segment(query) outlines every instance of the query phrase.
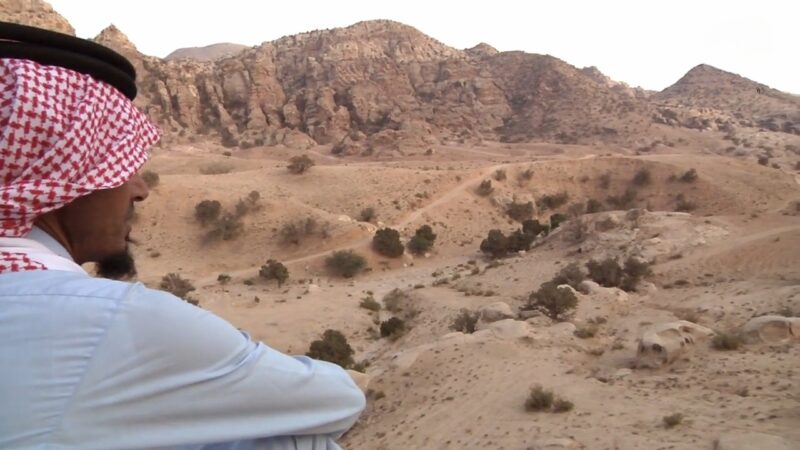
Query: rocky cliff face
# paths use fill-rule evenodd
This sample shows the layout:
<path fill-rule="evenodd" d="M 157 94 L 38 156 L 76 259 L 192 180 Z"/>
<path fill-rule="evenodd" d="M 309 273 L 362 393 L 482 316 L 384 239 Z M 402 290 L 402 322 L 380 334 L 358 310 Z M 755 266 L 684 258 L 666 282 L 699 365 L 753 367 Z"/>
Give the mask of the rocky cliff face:
<path fill-rule="evenodd" d="M 686 119 L 686 99 L 705 102 L 709 107 L 732 108 L 736 105 L 713 103 L 715 79 L 738 92 L 756 87 L 719 75 L 717 69 L 696 68 L 674 86 L 656 95 L 610 80 L 595 68 L 578 69 L 554 57 L 516 52 L 499 52 L 485 43 L 463 51 L 451 48 L 404 24 L 383 20 L 358 23 L 346 28 L 302 33 L 243 50 L 232 56 L 207 61 L 189 58 L 160 59 L 141 54 L 122 32 L 112 25 L 95 39 L 129 57 L 138 70 L 140 94 L 136 102 L 165 129 L 165 142 L 199 139 L 219 139 L 224 145 L 246 147 L 281 144 L 301 148 L 328 143 L 337 154 L 367 154 L 446 142 L 479 142 L 483 140 L 514 142 L 538 140 L 573 143 L 601 141 L 627 143 L 647 130 L 652 123 L 703 128 L 705 122 Z M 60 27 L 67 22 L 39 0 L 12 0 L 5 14 L 48 27 Z M 786 112 L 776 126 L 792 133 L 798 121 Z M 762 119 L 772 102 L 745 118 L 753 125 Z M 776 91 L 763 87 L 768 96 Z M 797 103 L 779 103 L 790 108 Z"/>
<path fill-rule="evenodd" d="M 48 4 L 40 0 L 3 0 L 0 4 L 0 21 L 23 24 L 47 29 L 75 36 L 75 30 L 64 17 L 60 15 Z"/>

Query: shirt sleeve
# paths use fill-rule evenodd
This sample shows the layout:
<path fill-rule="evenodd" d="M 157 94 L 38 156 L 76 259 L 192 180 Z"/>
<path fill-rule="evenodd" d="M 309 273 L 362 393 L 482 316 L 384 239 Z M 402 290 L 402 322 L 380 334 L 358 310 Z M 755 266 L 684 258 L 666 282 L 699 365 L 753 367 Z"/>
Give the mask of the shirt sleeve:
<path fill-rule="evenodd" d="M 103 341 L 97 347 L 88 369 L 65 414 L 64 422 L 56 433 L 56 441 L 83 449 L 81 442 L 92 442 L 92 447 L 107 449 L 120 448 L 120 436 L 125 436 L 124 448 L 154 448 L 286 436 L 321 435 L 337 438 L 353 425 L 365 405 L 365 397 L 346 372 L 337 365 L 300 356 L 292 357 L 255 342 L 224 320 L 207 311 L 188 304 L 168 294 L 135 284 L 121 303 Z"/>

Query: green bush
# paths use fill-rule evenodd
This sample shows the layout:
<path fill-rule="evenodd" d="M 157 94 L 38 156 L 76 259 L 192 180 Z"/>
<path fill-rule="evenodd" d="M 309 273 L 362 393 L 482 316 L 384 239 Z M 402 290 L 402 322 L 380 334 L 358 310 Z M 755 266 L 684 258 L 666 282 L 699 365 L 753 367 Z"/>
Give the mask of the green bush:
<path fill-rule="evenodd" d="M 183 278 L 178 274 L 174 273 L 169 273 L 163 277 L 160 283 L 160 288 L 176 296 L 185 300 L 189 292 L 193 291 L 196 289 L 190 281 Z"/>
<path fill-rule="evenodd" d="M 219 284 L 224 285 L 231 281 L 231 276 L 227 274 L 223 273 L 221 273 L 220 275 L 219 273 L 217 280 Z"/>
<path fill-rule="evenodd" d="M 381 304 L 374 299 L 371 295 L 369 295 L 361 300 L 359 304 L 360 307 L 366 309 L 370 311 L 377 312 L 381 310 Z"/>
<path fill-rule="evenodd" d="M 386 294 L 382 299 L 386 309 L 391 312 L 396 313 L 403 311 L 410 299 L 407 293 L 397 287 Z"/>
<path fill-rule="evenodd" d="M 525 407 L 527 411 L 541 411 L 551 409 L 554 399 L 553 391 L 544 389 L 541 385 L 537 385 L 532 388 L 531 389 L 528 397 L 525 403 Z"/>
<path fill-rule="evenodd" d="M 570 263 L 559 271 L 551 281 L 557 285 L 568 285 L 577 290 L 579 286 L 584 280 L 585 276 L 578 263 Z"/>
<path fill-rule="evenodd" d="M 560 225 L 568 220 L 567 216 L 563 214 L 558 213 L 550 216 L 550 230 L 554 230 L 560 226 Z"/>
<path fill-rule="evenodd" d="M 497 181 L 502 181 L 506 179 L 507 178 L 506 171 L 503 169 L 497 169 L 494 173 L 494 179 Z"/>
<path fill-rule="evenodd" d="M 652 179 L 650 171 L 646 168 L 643 168 L 636 172 L 636 173 L 631 181 L 633 185 L 638 186 L 645 186 L 651 183 Z"/>
<path fill-rule="evenodd" d="M 348 343 L 346 338 L 340 331 L 336 330 L 328 329 L 323 334 L 321 339 L 312 342 L 306 355 L 312 358 L 333 363 L 345 368 L 351 367 L 354 363 L 353 357 L 354 351 Z"/>
<path fill-rule="evenodd" d="M 377 231 L 373 237 L 372 244 L 373 249 L 378 253 L 384 256 L 392 258 L 400 257 L 404 252 L 404 247 L 400 240 L 400 236 L 398 231 L 390 228 L 384 228 Z"/>
<path fill-rule="evenodd" d="M 529 219 L 522 222 L 522 229 L 523 233 L 531 235 L 537 238 L 541 233 L 546 235 L 549 231 L 549 226 L 542 224 L 537 220 Z"/>
<path fill-rule="evenodd" d="M 220 202 L 215 200 L 204 200 L 195 205 L 195 218 L 204 226 L 209 224 L 218 219 L 222 210 Z"/>
<path fill-rule="evenodd" d="M 571 289 L 565 287 L 560 289 L 554 282 L 550 281 L 542 284 L 538 290 L 530 294 L 526 308 L 540 311 L 553 320 L 562 320 L 571 315 L 577 305 L 578 298 Z"/>
<path fill-rule="evenodd" d="M 535 239 L 535 235 L 524 233 L 522 229 L 519 229 L 510 234 L 507 239 L 507 250 L 511 252 L 528 251 Z"/>
<path fill-rule="evenodd" d="M 377 215 L 374 207 L 368 207 L 363 209 L 362 209 L 360 213 L 360 221 L 365 222 L 373 222 L 377 217 Z"/>
<path fill-rule="evenodd" d="M 624 274 L 622 268 L 616 259 L 612 258 L 606 258 L 605 260 L 597 261 L 593 259 L 586 263 L 590 280 L 591 279 L 600 285 L 606 287 L 619 287 L 621 283 Z"/>
<path fill-rule="evenodd" d="M 712 339 L 711 344 L 713 348 L 717 350 L 728 351 L 736 350 L 740 348 L 743 342 L 741 336 L 735 333 L 722 332 L 715 335 Z"/>
<path fill-rule="evenodd" d="M 355 253 L 351 250 L 343 250 L 335 252 L 325 260 L 326 267 L 331 273 L 345 278 L 349 278 L 354 276 L 366 267 L 366 261 L 364 257 Z"/>
<path fill-rule="evenodd" d="M 290 173 L 298 175 L 303 173 L 316 164 L 311 158 L 306 155 L 302 155 L 300 156 L 295 156 L 290 158 L 289 163 L 290 164 L 286 166 Z"/>
<path fill-rule="evenodd" d="M 588 199 L 586 203 L 585 211 L 589 214 L 603 211 L 603 207 L 602 202 L 599 201 L 595 199 Z"/>
<path fill-rule="evenodd" d="M 395 340 L 402 336 L 406 331 L 406 327 L 405 322 L 401 319 L 397 317 L 393 317 L 385 321 L 381 322 L 380 327 L 380 333 L 382 337 L 386 337 Z"/>
<path fill-rule="evenodd" d="M 629 209 L 634 208 L 636 203 L 637 197 L 637 191 L 632 187 L 628 187 L 622 195 L 618 196 L 609 196 L 607 199 L 607 203 L 613 207 L 619 210 L 625 210 Z"/>
<path fill-rule="evenodd" d="M 506 212 L 509 217 L 519 222 L 522 222 L 532 217 L 534 211 L 534 207 L 533 202 L 521 203 L 515 201 L 509 204 Z"/>
<path fill-rule="evenodd" d="M 265 265 L 261 266 L 259 273 L 259 276 L 267 280 L 276 280 L 279 288 L 289 277 L 289 272 L 285 265 L 273 259 L 269 259 Z"/>
<path fill-rule="evenodd" d="M 493 191 L 495 189 L 493 189 L 491 180 L 487 179 L 481 182 L 476 191 L 478 195 L 482 196 L 486 196 L 490 195 Z"/>
<path fill-rule="evenodd" d="M 691 183 L 697 180 L 698 176 L 697 172 L 693 167 L 686 172 L 680 176 L 679 181 L 687 183 Z"/>
<path fill-rule="evenodd" d="M 212 227 L 207 234 L 207 239 L 212 240 L 231 240 L 241 235 L 244 229 L 244 225 L 240 217 L 227 213 L 214 222 Z"/>
<path fill-rule="evenodd" d="M 407 245 L 410 251 L 415 254 L 422 254 L 428 251 L 433 246 L 437 236 L 429 225 L 424 225 L 417 229 L 414 236 L 409 241 Z"/>
<path fill-rule="evenodd" d="M 544 210 L 551 209 L 556 209 L 566 204 L 569 199 L 569 194 L 565 191 L 553 194 L 547 194 L 541 197 L 537 201 L 537 205 L 540 209 Z"/>
<path fill-rule="evenodd" d="M 508 253 L 509 244 L 508 239 L 499 229 L 494 229 L 489 231 L 487 238 L 482 241 L 480 245 L 480 250 L 492 258 L 500 258 L 506 256 Z"/>
<path fill-rule="evenodd" d="M 471 311 L 467 309 L 461 309 L 459 313 L 455 318 L 450 327 L 452 330 L 470 334 L 475 332 L 476 330 L 477 323 L 480 317 L 480 313 Z"/>

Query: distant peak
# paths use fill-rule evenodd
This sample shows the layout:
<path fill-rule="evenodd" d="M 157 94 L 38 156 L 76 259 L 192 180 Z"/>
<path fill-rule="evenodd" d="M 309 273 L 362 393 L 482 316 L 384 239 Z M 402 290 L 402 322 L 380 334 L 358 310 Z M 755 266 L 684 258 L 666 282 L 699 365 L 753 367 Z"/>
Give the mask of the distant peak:
<path fill-rule="evenodd" d="M 471 56 L 479 56 L 477 57 L 490 56 L 499 53 L 497 49 L 486 43 L 482 42 L 473 47 L 465 50 L 466 53 Z"/>
<path fill-rule="evenodd" d="M 130 40 L 118 27 L 113 24 L 110 24 L 97 35 L 94 39 L 94 41 L 100 44 L 111 48 L 124 54 L 131 51 L 137 51 L 136 47 Z"/>

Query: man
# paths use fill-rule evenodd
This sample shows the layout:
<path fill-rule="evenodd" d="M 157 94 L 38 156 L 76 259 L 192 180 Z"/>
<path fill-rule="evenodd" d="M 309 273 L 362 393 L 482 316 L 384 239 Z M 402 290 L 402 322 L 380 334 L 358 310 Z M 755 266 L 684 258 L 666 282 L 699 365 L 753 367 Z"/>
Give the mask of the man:
<path fill-rule="evenodd" d="M 146 199 L 149 190 L 137 173 L 159 135 L 155 126 L 130 102 L 136 95 L 134 68 L 121 56 L 91 42 L 32 28 L 0 23 L 0 288 L 0 449 L 25 449 L 336 449 L 335 440 L 351 427 L 364 407 L 364 397 L 343 368 L 304 357 L 290 357 L 253 341 L 222 319 L 169 295 L 137 284 L 90 277 L 80 266 L 88 262 L 125 261 L 133 204 Z"/>

